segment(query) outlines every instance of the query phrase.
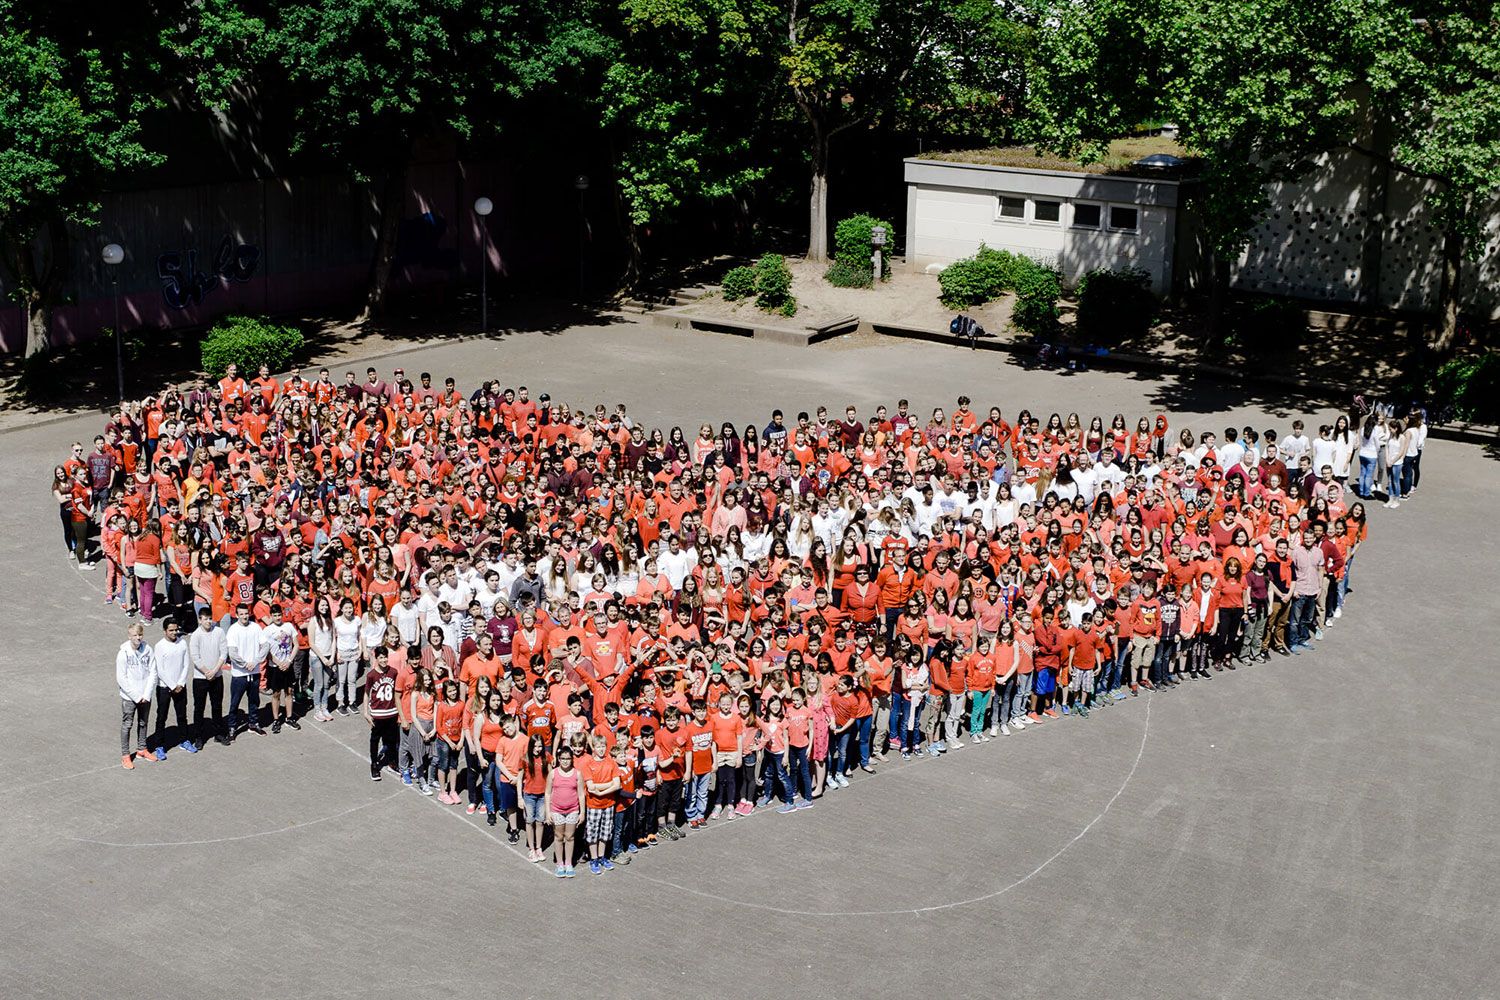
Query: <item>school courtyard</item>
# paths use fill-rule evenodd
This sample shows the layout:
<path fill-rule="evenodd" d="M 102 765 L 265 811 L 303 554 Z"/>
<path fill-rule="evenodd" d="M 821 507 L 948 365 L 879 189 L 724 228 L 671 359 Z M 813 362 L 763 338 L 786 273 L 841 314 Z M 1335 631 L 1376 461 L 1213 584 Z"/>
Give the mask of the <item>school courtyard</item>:
<path fill-rule="evenodd" d="M 0 878 L 7 917 L 0 967 L 6 997 L 174 998 L 761 997 L 1455 998 L 1500 996 L 1500 749 L 1496 673 L 1500 618 L 1492 525 L 1500 464 L 1477 446 L 1430 440 L 1418 497 L 1394 511 L 1371 505 L 1372 535 L 1357 559 L 1349 609 L 1313 654 L 1253 666 L 930 760 L 892 761 L 795 816 L 761 812 L 647 851 L 613 874 L 558 881 L 482 822 L 393 781 L 369 782 L 363 721 L 345 717 L 123 771 L 117 754 L 119 708 L 112 665 L 127 619 L 102 603 L 102 573 L 77 572 L 66 557 L 47 481 L 72 440 L 89 440 L 102 424 L 94 414 L 0 433 L 5 475 L 0 516 L 0 605 L 13 612 L 0 659 L 0 715 L 9 755 L 0 783 Z M 892 404 L 904 395 L 918 415 L 967 393 L 978 409 L 1136 416 L 1166 411 L 1175 429 L 1288 428 L 1292 416 L 1333 413 L 1271 389 L 1170 375 L 1027 371 L 1000 354 L 862 336 L 801 348 L 624 323 L 442 343 L 370 363 L 457 377 L 465 393 L 487 376 L 576 404 L 619 403 L 648 425 L 766 422 L 770 411 Z"/>

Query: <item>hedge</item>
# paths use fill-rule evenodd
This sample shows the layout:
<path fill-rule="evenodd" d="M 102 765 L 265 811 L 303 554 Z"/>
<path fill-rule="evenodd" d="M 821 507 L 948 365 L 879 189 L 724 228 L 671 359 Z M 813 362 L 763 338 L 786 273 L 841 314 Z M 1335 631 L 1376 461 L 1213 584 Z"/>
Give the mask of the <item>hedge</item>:
<path fill-rule="evenodd" d="M 940 299 L 948 308 L 963 309 L 991 301 L 1007 291 L 1015 292 L 1017 301 L 1012 313 L 1012 323 L 1020 329 L 1043 336 L 1055 328 L 1059 314 L 1057 302 L 1061 294 L 1061 283 L 1058 271 L 1024 256 L 981 245 L 975 256 L 954 262 L 939 273 Z"/>
<path fill-rule="evenodd" d="M 222 377 L 231 363 L 237 365 L 242 374 L 252 375 L 264 363 L 274 372 L 286 370 L 305 344 L 305 338 L 298 329 L 274 324 L 263 318 L 232 316 L 221 320 L 210 329 L 201 346 L 201 359 L 204 372 L 215 378 Z"/>
<path fill-rule="evenodd" d="M 755 265 L 756 281 L 756 305 L 762 310 L 781 313 L 786 316 L 794 316 L 797 310 L 797 303 L 791 293 L 792 275 L 783 257 L 777 254 L 767 253 L 760 258 Z"/>
<path fill-rule="evenodd" d="M 887 242 L 882 249 L 882 266 L 881 281 L 890 277 L 890 251 L 894 229 L 890 223 L 865 214 L 858 214 L 842 220 L 836 225 L 834 235 L 835 254 L 834 261 L 845 269 L 838 272 L 840 278 L 845 279 L 853 272 L 868 275 L 873 284 L 873 256 L 875 249 L 872 233 L 877 225 L 885 230 Z M 827 279 L 836 284 L 834 268 L 830 268 Z M 843 283 L 840 287 L 858 287 Z"/>

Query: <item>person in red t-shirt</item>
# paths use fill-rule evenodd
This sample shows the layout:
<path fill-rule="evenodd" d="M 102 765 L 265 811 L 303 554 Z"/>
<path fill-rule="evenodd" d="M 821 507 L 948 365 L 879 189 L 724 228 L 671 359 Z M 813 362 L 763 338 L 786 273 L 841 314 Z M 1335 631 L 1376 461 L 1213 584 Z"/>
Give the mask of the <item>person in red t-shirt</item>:
<path fill-rule="evenodd" d="M 660 787 L 657 797 L 656 812 L 661 831 L 670 840 L 680 840 L 683 836 L 680 813 L 682 804 L 687 747 L 687 733 L 681 722 L 681 712 L 676 705 L 667 705 L 662 714 L 663 724 L 656 734 L 658 768 Z"/>
<path fill-rule="evenodd" d="M 706 701 L 698 699 L 692 702 L 692 718 L 683 728 L 688 744 L 689 756 L 685 770 L 684 803 L 689 828 L 699 828 L 705 825 L 709 779 L 714 760 L 713 729 L 708 725 Z"/>

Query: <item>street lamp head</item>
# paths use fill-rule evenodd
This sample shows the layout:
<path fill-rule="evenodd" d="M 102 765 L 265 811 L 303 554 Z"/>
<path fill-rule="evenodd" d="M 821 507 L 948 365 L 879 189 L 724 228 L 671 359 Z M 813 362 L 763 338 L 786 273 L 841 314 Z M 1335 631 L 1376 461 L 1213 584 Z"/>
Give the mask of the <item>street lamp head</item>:
<path fill-rule="evenodd" d="M 474 203 L 474 210 L 476 214 L 482 217 L 488 216 L 493 210 L 494 206 L 492 200 L 486 197 L 478 197 Z"/>
<path fill-rule="evenodd" d="M 101 252 L 101 257 L 104 263 L 111 265 L 118 265 L 124 260 L 125 254 L 124 248 L 118 244 L 112 243 L 105 246 Z"/>
<path fill-rule="evenodd" d="M 886 241 L 886 228 L 879 226 L 874 226 L 871 231 L 871 237 L 872 243 L 876 246 L 883 246 Z"/>
<path fill-rule="evenodd" d="M 585 174 L 578 174 L 574 180 L 574 185 L 577 190 L 584 191 L 588 189 L 590 184 L 589 177 Z"/>

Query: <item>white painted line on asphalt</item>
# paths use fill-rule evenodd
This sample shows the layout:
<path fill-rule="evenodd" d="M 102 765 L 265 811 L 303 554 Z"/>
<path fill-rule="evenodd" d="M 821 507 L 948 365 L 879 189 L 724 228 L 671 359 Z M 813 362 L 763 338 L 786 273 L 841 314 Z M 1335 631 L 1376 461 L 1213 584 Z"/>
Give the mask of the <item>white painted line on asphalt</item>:
<path fill-rule="evenodd" d="M 1146 710 L 1141 740 L 1135 759 L 1121 784 L 1097 815 L 1054 853 L 1026 875 L 997 890 L 960 900 L 914 908 L 875 910 L 824 911 L 783 908 L 709 892 L 635 871 L 631 873 L 633 877 L 718 902 L 785 915 L 820 917 L 868 917 L 902 915 L 917 915 L 968 906 L 1001 896 L 1026 883 L 1041 873 L 1091 831 L 1104 817 L 1130 784 L 1144 755 L 1150 729 L 1152 695 L 1146 695 Z M 895 773 L 905 767 L 886 773 Z"/>
<path fill-rule="evenodd" d="M 403 785 L 396 792 L 407 791 L 438 808 L 442 814 L 447 815 L 461 822 L 467 827 L 481 833 L 525 862 L 528 868 L 548 877 L 553 877 L 530 860 L 516 847 L 489 830 L 486 825 L 480 825 L 468 819 L 467 814 L 451 811 L 446 808 L 433 797 L 422 796 L 416 787 Z M 319 724 L 313 723 L 312 728 L 314 732 L 320 733 L 366 763 L 370 760 L 367 754 L 350 745 Z"/>
<path fill-rule="evenodd" d="M 245 834 L 215 838 L 160 842 L 118 842 L 76 837 L 64 835 L 64 839 L 86 844 L 119 848 L 158 848 L 209 845 L 242 841 L 285 833 L 331 821 L 388 801 L 400 793 L 399 789 L 379 799 L 363 803 L 324 817 L 290 824 L 282 827 Z"/>

